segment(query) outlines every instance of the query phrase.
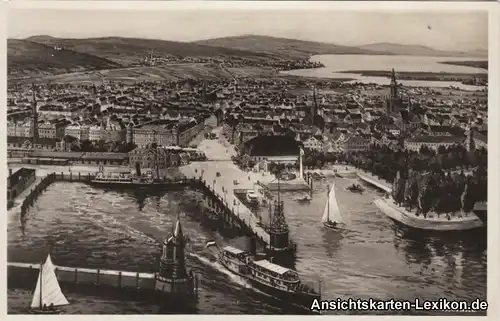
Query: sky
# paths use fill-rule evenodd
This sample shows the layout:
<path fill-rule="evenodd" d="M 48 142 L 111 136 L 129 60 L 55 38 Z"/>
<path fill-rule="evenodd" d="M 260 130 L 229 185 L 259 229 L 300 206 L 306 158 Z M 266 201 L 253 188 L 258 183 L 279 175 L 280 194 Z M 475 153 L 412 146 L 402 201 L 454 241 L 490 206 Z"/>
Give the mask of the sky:
<path fill-rule="evenodd" d="M 212 38 L 250 34 L 292 38 L 303 40 L 317 41 L 351 46 L 383 42 L 412 45 L 422 45 L 442 50 L 465 51 L 488 49 L 488 17 L 486 12 L 384 12 L 337 11 L 329 10 L 316 11 L 252 10 L 211 10 L 129 11 L 38 9 L 9 9 L 8 14 L 8 38 L 24 38 L 36 35 L 48 35 L 56 37 L 75 38 L 118 36 L 123 37 L 136 37 L 177 41 L 193 41 Z"/>

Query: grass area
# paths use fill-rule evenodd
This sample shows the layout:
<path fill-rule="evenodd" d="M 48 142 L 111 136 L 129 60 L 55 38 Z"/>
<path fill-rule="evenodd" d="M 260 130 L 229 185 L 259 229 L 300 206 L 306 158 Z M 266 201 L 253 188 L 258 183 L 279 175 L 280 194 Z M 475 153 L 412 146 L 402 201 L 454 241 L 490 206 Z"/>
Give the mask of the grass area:
<path fill-rule="evenodd" d="M 9 77 L 9 83 L 29 83 L 33 82 L 38 83 L 62 83 L 75 84 L 88 82 L 89 83 L 100 83 L 102 80 L 115 82 L 130 83 L 130 84 L 142 81 L 173 81 L 190 78 L 193 79 L 232 79 L 233 77 L 251 77 L 255 78 L 262 77 L 269 77 L 273 74 L 271 70 L 262 68 L 227 68 L 229 72 L 217 65 L 209 64 L 179 64 L 154 67 L 139 67 L 112 69 L 97 71 L 88 71 L 68 73 L 53 75 L 41 75 L 33 77 L 17 78 Z"/>
<path fill-rule="evenodd" d="M 20 77 L 33 74 L 43 74 L 69 72 L 83 70 L 90 70 L 105 69 L 121 67 L 121 65 L 106 59 L 71 50 L 57 51 L 51 46 L 46 45 L 24 40 L 9 39 L 7 47 L 8 75 Z"/>

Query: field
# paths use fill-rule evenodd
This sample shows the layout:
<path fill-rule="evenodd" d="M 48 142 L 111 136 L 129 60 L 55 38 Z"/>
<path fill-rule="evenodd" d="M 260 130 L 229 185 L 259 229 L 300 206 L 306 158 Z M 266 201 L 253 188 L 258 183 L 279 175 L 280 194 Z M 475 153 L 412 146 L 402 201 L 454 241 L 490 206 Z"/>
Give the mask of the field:
<path fill-rule="evenodd" d="M 22 40 L 8 39 L 8 53 L 7 57 L 8 63 L 8 74 L 18 76 L 29 75 L 35 73 L 58 73 L 81 70 L 92 70 L 113 68 L 120 67 L 120 64 L 106 59 L 71 50 L 55 51 L 52 47 L 38 43 Z"/>
<path fill-rule="evenodd" d="M 272 71 L 268 69 L 258 68 L 222 68 L 217 65 L 209 64 L 193 64 L 177 64 L 153 67 L 134 67 L 128 68 L 110 69 L 98 71 L 86 71 L 60 74 L 56 75 L 46 75 L 23 78 L 10 78 L 9 83 L 65 83 L 72 84 L 87 83 L 98 83 L 110 81 L 115 82 L 121 82 L 126 84 L 144 81 L 174 81 L 184 79 L 232 79 L 233 77 L 252 77 L 256 78 L 263 77 L 268 77 L 272 75 Z"/>

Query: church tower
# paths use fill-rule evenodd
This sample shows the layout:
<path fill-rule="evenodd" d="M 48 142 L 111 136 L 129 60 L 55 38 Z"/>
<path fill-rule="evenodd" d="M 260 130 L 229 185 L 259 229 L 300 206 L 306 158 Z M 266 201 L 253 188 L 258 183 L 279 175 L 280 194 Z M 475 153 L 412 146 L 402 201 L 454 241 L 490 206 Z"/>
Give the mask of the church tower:
<path fill-rule="evenodd" d="M 31 126 L 32 132 L 33 144 L 39 138 L 38 127 L 38 115 L 37 106 L 36 93 L 35 86 L 33 83 L 32 88 L 32 122 Z"/>
<path fill-rule="evenodd" d="M 396 78 L 395 71 L 393 68 L 391 74 L 390 93 L 390 97 L 393 101 L 394 100 L 398 99 L 398 84 Z"/>
<path fill-rule="evenodd" d="M 469 120 L 468 125 L 467 125 L 465 133 L 466 135 L 465 147 L 468 152 L 475 150 L 475 145 L 473 136 L 473 132 L 470 119 Z"/>

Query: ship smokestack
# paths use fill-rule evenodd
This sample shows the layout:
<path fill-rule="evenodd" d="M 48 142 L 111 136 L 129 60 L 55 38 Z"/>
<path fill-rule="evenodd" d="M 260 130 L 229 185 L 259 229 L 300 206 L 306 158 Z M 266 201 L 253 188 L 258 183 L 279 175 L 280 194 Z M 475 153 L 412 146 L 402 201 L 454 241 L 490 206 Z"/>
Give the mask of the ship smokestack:
<path fill-rule="evenodd" d="M 257 243 L 255 237 L 251 237 L 250 240 L 250 253 L 254 256 L 256 255 L 257 251 Z"/>
<path fill-rule="evenodd" d="M 136 168 L 136 172 L 137 176 L 141 176 L 141 172 L 140 165 L 138 162 L 134 165 L 137 165 L 135 166 Z"/>

